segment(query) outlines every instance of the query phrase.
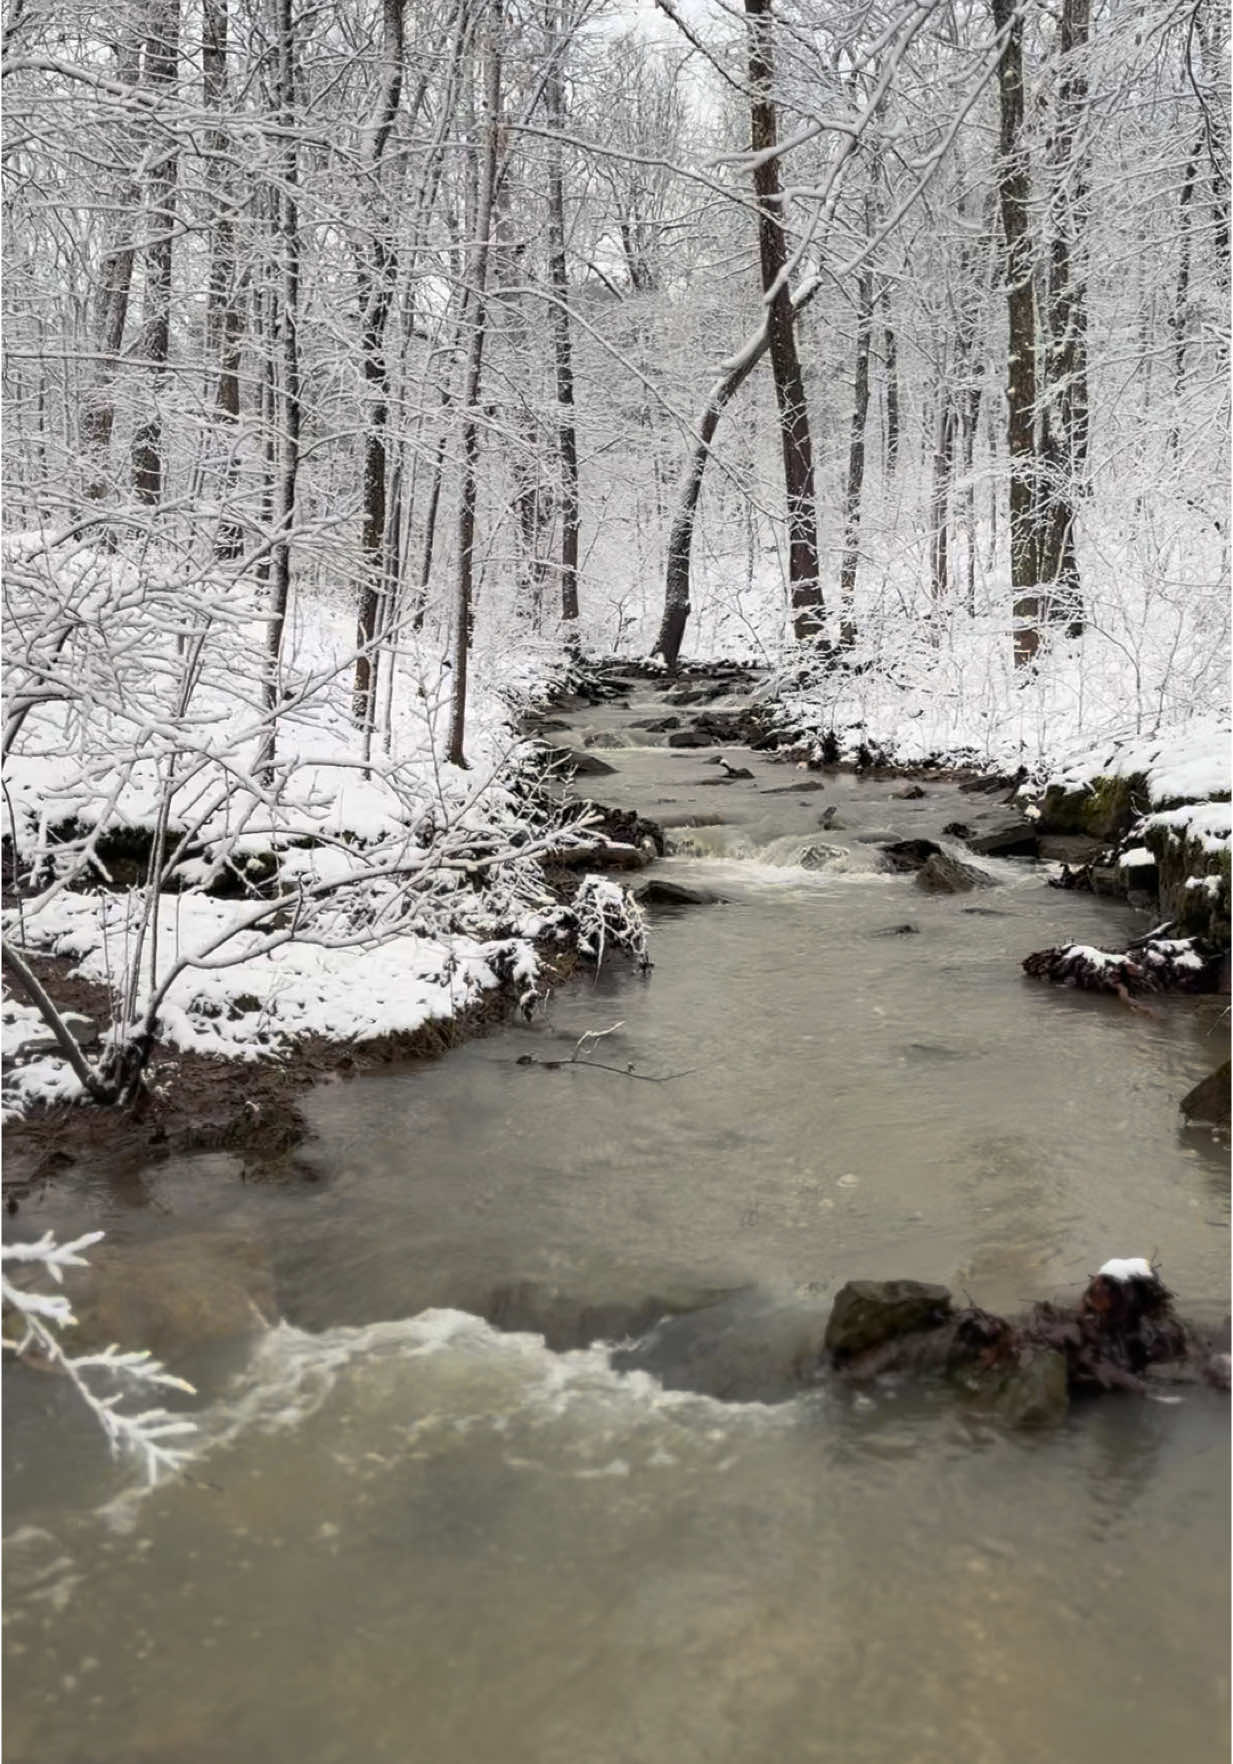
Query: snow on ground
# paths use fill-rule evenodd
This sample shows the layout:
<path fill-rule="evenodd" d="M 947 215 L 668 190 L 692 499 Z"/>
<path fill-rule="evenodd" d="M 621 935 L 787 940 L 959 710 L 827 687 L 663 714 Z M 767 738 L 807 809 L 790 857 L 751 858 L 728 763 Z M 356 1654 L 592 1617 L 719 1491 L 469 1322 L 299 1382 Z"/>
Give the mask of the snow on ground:
<path fill-rule="evenodd" d="M 1090 745 L 1051 774 L 1047 784 L 1071 791 L 1087 786 L 1098 777 L 1128 777 L 1140 774 L 1146 778 L 1151 812 L 1142 817 L 1134 829 L 1138 840 L 1153 828 L 1167 828 L 1178 838 L 1196 841 L 1203 851 L 1213 855 L 1228 851 L 1233 840 L 1233 810 L 1228 799 L 1233 783 L 1233 723 L 1227 715 L 1198 716 L 1148 736 L 1137 736 Z M 1151 852 L 1143 852 L 1139 861 L 1153 862 Z M 1125 866 L 1134 854 L 1126 853 L 1120 861 Z"/>
<path fill-rule="evenodd" d="M 159 1010 L 162 1038 L 180 1049 L 243 1058 L 276 1052 L 300 1036 L 321 1035 L 344 1042 L 406 1032 L 463 1010 L 505 978 L 530 987 L 539 968 L 531 941 L 546 924 L 536 865 L 516 855 L 530 835 L 524 805 L 511 793 L 509 768 L 524 751 L 512 723 L 561 670 L 559 647 L 498 645 L 476 656 L 469 689 L 466 770 L 444 763 L 450 678 L 438 646 L 409 638 L 400 648 L 392 696 L 384 696 L 366 765 L 351 715 L 354 609 L 346 596 L 297 597 L 285 639 L 281 714 L 273 767 L 263 767 L 265 622 L 257 592 L 189 575 L 176 557 L 140 563 L 75 545 L 48 555 L 35 537 L 5 541 L 6 714 L 32 701 L 5 767 L 4 832 L 37 868 L 37 892 L 5 916 L 5 929 L 22 947 L 72 958 L 76 974 L 119 991 L 135 966 L 139 1004 L 186 958 Z M 168 850 L 184 847 L 173 876 L 183 892 L 158 895 L 156 915 L 143 928 L 144 890 L 108 886 L 118 861 L 145 867 L 148 841 L 117 849 L 115 834 L 158 829 L 162 816 Z M 54 1054 L 17 1067 L 5 1083 L 5 1112 L 80 1089 Z M 271 853 L 278 856 L 280 894 L 300 888 L 293 939 L 278 920 L 256 922 L 263 904 L 248 883 L 268 878 Z M 3 1026 L 6 1052 L 47 1035 L 31 1007 L 5 999 Z M 478 888 L 467 863 L 484 847 L 510 849 L 514 862 Z M 222 879 L 236 899 L 201 893 Z"/>
<path fill-rule="evenodd" d="M 523 985 L 533 985 L 540 967 L 530 940 L 493 944 L 462 936 L 401 935 L 384 942 L 337 947 L 295 941 L 244 960 L 267 940 L 257 930 L 241 933 L 232 944 L 237 964 L 221 968 L 185 968 L 158 1012 L 164 1041 L 180 1050 L 244 1060 L 276 1054 L 300 1037 L 320 1036 L 342 1043 L 413 1032 L 427 1022 L 455 1016 L 501 982 L 494 960 Z M 30 928 L 29 942 L 49 953 L 74 958 L 74 974 L 102 984 L 124 970 L 141 904 L 137 895 L 61 893 Z M 182 953 L 203 948 L 235 918 L 235 903 L 190 894 L 159 897 L 158 975 L 165 976 Z M 15 1068 L 5 1078 L 5 1111 L 11 1114 L 35 1098 L 49 1100 L 76 1097 L 80 1088 L 58 1056 L 49 1056 Z M 4 1010 L 5 1050 L 48 1034 L 35 1012 L 6 1000 Z M 540 927 L 532 917 L 524 927 L 531 935 Z"/>
<path fill-rule="evenodd" d="M 1152 806 L 1201 801 L 1221 794 L 1228 795 L 1233 786 L 1233 721 L 1226 715 L 1200 715 L 1149 735 L 1137 735 L 1094 744 L 1064 762 L 1050 776 L 1047 783 L 1072 790 L 1098 777 L 1146 776 Z"/>

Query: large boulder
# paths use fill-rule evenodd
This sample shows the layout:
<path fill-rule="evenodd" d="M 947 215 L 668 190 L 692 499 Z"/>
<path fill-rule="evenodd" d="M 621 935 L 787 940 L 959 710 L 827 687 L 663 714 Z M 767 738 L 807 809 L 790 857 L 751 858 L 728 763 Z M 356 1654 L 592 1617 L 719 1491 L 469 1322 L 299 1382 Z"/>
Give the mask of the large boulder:
<path fill-rule="evenodd" d="M 993 886 L 993 880 L 986 872 L 963 863 L 942 852 L 931 855 L 916 874 L 916 885 L 926 891 L 933 893 L 956 893 L 968 891 L 974 888 Z"/>
<path fill-rule="evenodd" d="M 817 1380 L 823 1325 L 817 1305 L 786 1305 L 770 1294 L 755 1290 L 734 1293 L 706 1309 L 666 1317 L 633 1345 L 617 1347 L 609 1357 L 615 1370 L 650 1372 L 666 1389 L 695 1391 L 728 1402 L 776 1403 L 790 1400 Z"/>
<path fill-rule="evenodd" d="M 910 839 L 898 841 L 879 842 L 881 851 L 891 869 L 906 873 L 918 871 L 933 857 L 943 855 L 940 846 L 927 839 Z"/>
<path fill-rule="evenodd" d="M 550 764 L 563 773 L 594 776 L 613 774 L 616 769 L 593 753 L 565 747 L 551 747 L 546 750 L 546 757 Z"/>
<path fill-rule="evenodd" d="M 687 728 L 669 734 L 667 744 L 670 749 L 689 749 L 706 748 L 713 744 L 712 737 L 696 728 Z"/>
<path fill-rule="evenodd" d="M 982 834 L 967 838 L 966 842 L 974 853 L 980 855 L 1006 857 L 1037 857 L 1039 848 L 1039 836 L 1034 825 L 1026 821 L 1016 821 Z"/>
<path fill-rule="evenodd" d="M 916 1331 L 931 1330 L 945 1323 L 952 1312 L 950 1291 L 940 1285 L 901 1279 L 881 1281 L 861 1280 L 847 1282 L 836 1295 L 825 1332 L 824 1346 L 834 1365 L 841 1366 L 882 1343 Z"/>
<path fill-rule="evenodd" d="M 1227 1127 L 1230 1122 L 1230 1101 L 1231 1063 L 1227 1060 L 1219 1068 L 1197 1084 L 1181 1101 L 1180 1108 L 1183 1115 L 1189 1121 Z"/>

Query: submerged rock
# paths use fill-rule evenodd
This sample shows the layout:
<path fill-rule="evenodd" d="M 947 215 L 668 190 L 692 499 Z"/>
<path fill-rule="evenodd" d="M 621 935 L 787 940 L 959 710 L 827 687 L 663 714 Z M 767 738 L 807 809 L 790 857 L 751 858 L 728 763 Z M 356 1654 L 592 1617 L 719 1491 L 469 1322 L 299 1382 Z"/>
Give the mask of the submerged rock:
<path fill-rule="evenodd" d="M 643 904 L 686 906 L 695 905 L 723 904 L 723 897 L 707 888 L 684 884 L 657 877 L 634 887 L 633 892 L 636 899 Z"/>
<path fill-rule="evenodd" d="M 565 747 L 551 747 L 546 750 L 546 757 L 551 765 L 563 772 L 593 776 L 613 774 L 616 769 L 593 753 Z"/>
<path fill-rule="evenodd" d="M 709 1308 L 663 1318 L 641 1341 L 612 1351 L 611 1364 L 619 1371 L 644 1371 L 653 1374 L 667 1389 L 696 1391 L 723 1401 L 776 1403 L 792 1399 L 816 1381 L 824 1326 L 818 1306 L 786 1306 L 770 1295 L 755 1290 L 735 1293 Z"/>
<path fill-rule="evenodd" d="M 275 1325 L 279 1316 L 273 1277 L 260 1247 L 245 1237 L 213 1230 L 132 1244 L 105 1243 L 90 1251 L 89 1267 L 66 1272 L 65 1288 L 78 1321 L 69 1344 L 73 1353 L 101 1350 L 113 1343 L 126 1350 L 149 1350 L 155 1357 L 172 1363 L 199 1345 L 255 1334 Z"/>
<path fill-rule="evenodd" d="M 930 1330 L 944 1323 L 952 1313 L 951 1293 L 943 1286 L 904 1279 L 880 1281 L 859 1280 L 846 1283 L 836 1296 L 826 1328 L 824 1346 L 834 1365 L 840 1366 L 891 1339 L 922 1330 Z"/>
<path fill-rule="evenodd" d="M 1188 1121 L 1227 1126 L 1230 1121 L 1230 1105 L 1231 1063 L 1227 1059 L 1219 1068 L 1197 1084 L 1181 1101 L 1180 1110 Z"/>

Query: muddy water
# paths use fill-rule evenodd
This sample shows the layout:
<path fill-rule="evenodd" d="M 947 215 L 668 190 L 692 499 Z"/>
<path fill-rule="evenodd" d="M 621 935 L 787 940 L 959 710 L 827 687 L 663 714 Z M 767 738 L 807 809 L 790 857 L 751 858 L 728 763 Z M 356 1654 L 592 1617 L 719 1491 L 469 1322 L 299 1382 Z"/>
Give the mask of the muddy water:
<path fill-rule="evenodd" d="M 1031 865 L 989 864 L 996 888 L 938 899 L 881 870 L 875 837 L 937 836 L 946 821 L 994 815 L 984 799 L 936 786 L 922 802 L 896 800 L 898 785 L 805 774 L 735 751 L 754 779 L 720 784 L 709 752 L 671 752 L 628 724 L 661 710 L 646 688 L 629 706 L 579 715 L 577 735 L 623 740 L 595 793 L 670 823 L 676 851 L 654 872 L 711 889 L 723 903 L 654 911 L 654 974 L 641 980 L 617 964 L 556 996 L 542 1019 L 472 1043 L 436 1067 L 319 1089 L 304 1187 L 257 1187 L 221 1158 L 158 1166 L 126 1191 L 75 1196 L 71 1218 L 125 1237 L 233 1225 L 265 1245 L 287 1322 L 252 1351 L 194 1358 L 205 1441 L 196 1479 L 138 1498 L 100 1474 L 97 1442 L 47 1380 L 10 1379 L 7 1742 L 15 1760 L 523 1761 L 532 1764 L 789 1761 L 1048 1764 L 1107 1749 L 1125 1760 L 1227 1756 L 1227 1401 L 1199 1388 L 1175 1402 L 1106 1399 L 1046 1436 L 1006 1437 L 937 1394 L 882 1382 L 863 1392 L 795 1387 L 838 1283 L 860 1273 L 938 1279 L 995 1308 L 1074 1289 L 1107 1255 L 1152 1253 L 1200 1318 L 1226 1310 L 1229 1193 L 1223 1153 L 1177 1131 L 1177 1098 L 1225 1053 L 1215 1012 L 1175 1000 L 1151 1018 L 1023 982 L 1017 964 L 1028 949 L 1074 937 L 1109 943 L 1142 926 L 1119 908 L 1049 890 Z M 592 1055 L 617 1071 L 568 1063 L 580 1036 L 605 1029 Z M 611 1358 L 602 1338 L 642 1338 Z"/>

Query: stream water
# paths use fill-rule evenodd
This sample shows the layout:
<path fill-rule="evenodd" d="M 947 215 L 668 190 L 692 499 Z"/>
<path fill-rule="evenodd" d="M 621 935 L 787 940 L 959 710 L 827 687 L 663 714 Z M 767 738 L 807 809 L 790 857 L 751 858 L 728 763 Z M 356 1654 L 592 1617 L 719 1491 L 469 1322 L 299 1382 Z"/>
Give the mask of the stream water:
<path fill-rule="evenodd" d="M 996 1310 L 1075 1290 L 1107 1256 L 1154 1254 L 1189 1315 L 1216 1321 L 1227 1311 L 1229 1187 L 1223 1148 L 1178 1130 L 1177 1099 L 1224 1056 L 1227 1026 L 1209 1001 L 1165 1000 L 1153 1017 L 1023 980 L 1022 955 L 1072 937 L 1111 944 L 1144 927 L 1126 908 L 1048 889 L 1032 864 L 986 861 L 996 888 L 937 898 L 882 870 L 875 838 L 926 836 L 1003 812 L 946 784 L 905 802 L 902 783 L 809 777 L 766 757 L 722 750 L 754 778 L 722 784 L 711 752 L 678 752 L 630 724 L 663 711 L 646 685 L 626 705 L 576 714 L 574 739 L 615 739 L 597 795 L 663 821 L 676 850 L 650 872 L 711 889 L 723 903 L 652 911 L 654 972 L 640 979 L 619 961 L 562 989 L 539 1019 L 474 1041 L 437 1064 L 318 1088 L 304 1184 L 253 1184 L 224 1156 L 167 1162 L 115 1185 L 48 1195 L 30 1228 L 105 1226 L 113 1242 L 227 1227 L 264 1247 L 286 1321 L 252 1347 L 194 1356 L 204 1441 L 193 1479 L 136 1494 L 58 1382 L 19 1369 L 7 1378 L 7 1747 L 11 1761 L 507 1764 L 1058 1764 L 1082 1758 L 1225 1760 L 1228 1750 L 1228 1405 L 1206 1387 L 1076 1406 L 1060 1430 L 1009 1436 L 941 1392 L 884 1380 L 863 1391 L 794 1383 L 844 1279 L 901 1275 L 940 1281 Z M 591 1057 L 617 1070 L 569 1063 L 579 1036 L 605 1030 Z"/>

